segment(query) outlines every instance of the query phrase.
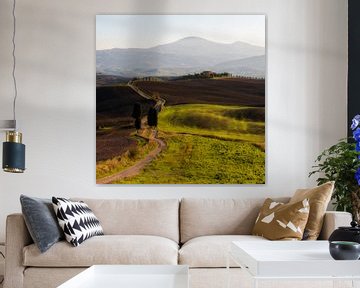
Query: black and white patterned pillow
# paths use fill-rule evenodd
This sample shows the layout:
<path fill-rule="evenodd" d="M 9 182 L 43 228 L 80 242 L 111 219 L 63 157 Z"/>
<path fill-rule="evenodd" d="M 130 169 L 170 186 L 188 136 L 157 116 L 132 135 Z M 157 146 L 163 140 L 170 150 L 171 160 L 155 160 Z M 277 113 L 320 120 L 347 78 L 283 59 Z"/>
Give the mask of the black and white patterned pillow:
<path fill-rule="evenodd" d="M 86 203 L 82 202 L 76 202 L 63 198 L 56 197 L 52 197 L 52 201 L 55 213 L 58 220 L 60 226 L 63 230 L 67 241 L 75 246 L 78 246 L 87 239 L 99 235 L 104 235 L 103 230 L 101 226 L 99 221 L 91 210 Z"/>

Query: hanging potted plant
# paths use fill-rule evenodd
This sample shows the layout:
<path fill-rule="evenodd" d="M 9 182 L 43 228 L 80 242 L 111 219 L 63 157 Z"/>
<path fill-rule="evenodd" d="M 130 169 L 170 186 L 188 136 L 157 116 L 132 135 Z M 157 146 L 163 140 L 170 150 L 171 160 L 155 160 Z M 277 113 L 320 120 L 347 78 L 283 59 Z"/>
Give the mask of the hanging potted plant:
<path fill-rule="evenodd" d="M 342 139 L 336 144 L 325 150 L 317 157 L 316 161 L 317 165 L 313 166 L 313 171 L 310 172 L 309 177 L 319 173 L 320 176 L 316 180 L 319 185 L 331 181 L 335 181 L 334 191 L 332 196 L 333 202 L 337 211 L 347 211 L 352 213 L 354 220 L 360 223 L 360 141 L 360 115 L 357 115 L 353 118 L 351 128 L 354 136 L 349 139 Z"/>

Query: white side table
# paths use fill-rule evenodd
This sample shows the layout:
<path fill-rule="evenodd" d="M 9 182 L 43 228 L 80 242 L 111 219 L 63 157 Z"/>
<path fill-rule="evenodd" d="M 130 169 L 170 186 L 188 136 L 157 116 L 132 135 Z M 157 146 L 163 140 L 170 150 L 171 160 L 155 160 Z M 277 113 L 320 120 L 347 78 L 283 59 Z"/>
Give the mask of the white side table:
<path fill-rule="evenodd" d="M 59 286 L 59 288 L 98 288 L 100 287 L 113 288 L 189 288 L 189 283 L 188 266 L 182 265 L 94 265 Z"/>
<path fill-rule="evenodd" d="M 288 241 L 242 242 L 238 242 L 232 242 L 229 255 L 241 268 L 247 271 L 252 283 L 253 288 L 259 287 L 259 283 L 270 280 L 278 282 L 277 288 L 282 282 L 297 281 L 317 282 L 316 286 L 327 287 L 354 287 L 360 287 L 360 260 L 351 260 L 337 261 L 332 259 L 328 249 L 328 241 Z M 297 286 L 290 285 L 293 287 L 305 287 L 300 284 Z M 322 286 L 325 283 L 331 283 L 330 285 Z"/>

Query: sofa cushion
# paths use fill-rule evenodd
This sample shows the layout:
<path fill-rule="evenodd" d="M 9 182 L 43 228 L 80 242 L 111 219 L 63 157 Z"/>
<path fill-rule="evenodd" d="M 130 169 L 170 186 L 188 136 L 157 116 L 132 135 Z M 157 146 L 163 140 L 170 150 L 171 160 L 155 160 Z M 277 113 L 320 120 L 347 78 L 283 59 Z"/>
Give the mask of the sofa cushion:
<path fill-rule="evenodd" d="M 146 199 L 134 200 L 112 199 L 85 199 L 75 198 L 74 200 L 80 200 L 84 201 L 98 218 L 102 226 L 105 235 L 150 235 L 166 237 L 177 242 L 179 241 L 179 199 Z"/>
<path fill-rule="evenodd" d="M 309 236 L 304 240 L 315 240 L 319 237 L 323 224 L 324 216 L 328 205 L 331 199 L 332 194 L 334 189 L 334 181 L 330 181 L 314 188 L 308 189 L 298 189 L 290 200 L 290 203 L 294 203 L 302 200 L 306 198 L 309 199 L 310 207 L 309 217 L 305 229 L 307 235 Z"/>
<path fill-rule="evenodd" d="M 277 202 L 267 197 L 260 211 L 252 232 L 253 235 L 262 236 L 270 240 L 301 240 L 303 237 L 304 231 L 309 215 L 309 203 L 308 198 L 295 203 L 289 203 L 285 204 L 280 202 Z"/>
<path fill-rule="evenodd" d="M 88 239 L 95 236 L 103 235 L 103 230 L 98 219 L 96 217 L 90 208 L 84 202 L 72 201 L 64 198 L 56 197 L 52 197 L 53 206 L 60 226 L 64 232 L 66 240 L 74 246 L 78 246 Z"/>
<path fill-rule="evenodd" d="M 87 267 L 69 268 L 60 268 L 56 267 L 52 268 L 48 268 L 40 267 L 42 268 L 34 267 L 30 267 L 24 270 L 24 280 L 22 288 L 53 288 L 58 287 L 66 281 L 87 269 Z"/>
<path fill-rule="evenodd" d="M 262 206 L 264 199 L 202 199 L 186 198 L 181 200 L 180 213 L 180 220 L 181 242 L 184 243 L 189 240 L 196 237 L 208 235 L 247 235 L 251 234 L 252 229 L 261 206 Z M 278 199 L 285 202 L 289 199 Z"/>
<path fill-rule="evenodd" d="M 171 240 L 163 237 L 155 236 L 127 235 L 106 235 L 102 236 L 96 236 L 86 241 L 81 245 L 75 248 L 66 241 L 57 242 L 51 249 L 42 254 L 40 252 L 34 244 L 24 247 L 23 254 L 23 261 L 25 266 L 46 267 L 86 267 L 97 264 L 141 264 L 145 265 L 152 264 L 167 264 L 176 265 L 178 261 L 178 244 Z"/>
<path fill-rule="evenodd" d="M 179 264 L 184 265 L 188 265 L 191 267 L 202 268 L 211 267 L 215 268 L 226 267 L 228 251 L 230 250 L 230 246 L 232 241 L 269 241 L 262 237 L 249 235 L 217 235 L 213 236 L 203 236 L 192 239 L 185 243 L 179 251 Z M 231 260 L 229 265 L 232 267 L 239 267 L 235 262 Z"/>
<path fill-rule="evenodd" d="M 64 234 L 58 223 L 53 207 L 51 199 L 43 199 L 21 195 L 20 200 L 23 216 L 27 227 L 30 234 L 34 242 L 38 247 L 41 252 L 45 252 L 53 245 L 57 242 L 64 238 Z"/>

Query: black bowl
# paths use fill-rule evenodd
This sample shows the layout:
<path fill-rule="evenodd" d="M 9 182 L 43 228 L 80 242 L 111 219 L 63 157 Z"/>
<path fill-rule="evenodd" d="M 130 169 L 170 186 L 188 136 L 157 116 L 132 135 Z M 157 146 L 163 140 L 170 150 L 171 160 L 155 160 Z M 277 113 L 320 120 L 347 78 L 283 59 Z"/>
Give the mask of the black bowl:
<path fill-rule="evenodd" d="M 358 260 L 360 256 L 360 244 L 356 242 L 340 241 L 331 241 L 329 247 L 330 253 L 332 257 L 336 260 Z"/>

